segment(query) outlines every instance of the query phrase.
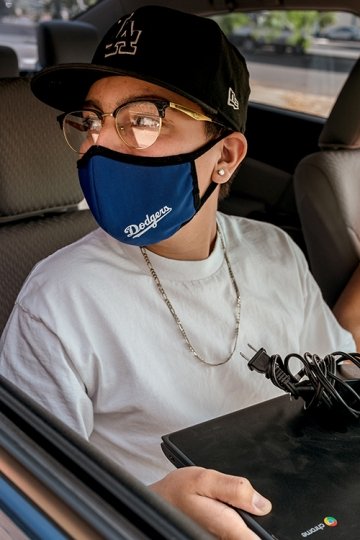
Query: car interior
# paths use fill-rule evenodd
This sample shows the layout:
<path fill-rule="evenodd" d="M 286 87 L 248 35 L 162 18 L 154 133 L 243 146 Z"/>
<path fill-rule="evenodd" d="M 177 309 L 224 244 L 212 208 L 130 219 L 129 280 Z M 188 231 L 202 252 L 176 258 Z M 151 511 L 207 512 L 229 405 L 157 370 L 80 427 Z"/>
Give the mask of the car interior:
<path fill-rule="evenodd" d="M 345 45 L 339 45 L 339 54 L 330 49 L 322 61 L 332 66 L 341 66 L 343 80 L 327 113 L 322 115 L 263 102 L 250 96 L 246 132 L 248 153 L 235 178 L 228 197 L 219 203 L 219 209 L 224 212 L 275 224 L 287 232 L 302 249 L 327 303 L 332 307 L 360 260 L 360 91 L 360 41 L 346 45 L 350 60 L 344 58 Z M 22 284 L 35 264 L 58 249 L 82 237 L 97 226 L 83 199 L 76 172 L 76 156 L 69 152 L 56 120 L 58 113 L 38 101 L 31 93 L 30 82 L 35 71 L 54 64 L 72 62 L 89 62 L 101 37 L 116 18 L 147 2 L 139 0 L 100 0 L 71 17 L 38 20 L 36 26 L 37 62 L 26 70 L 13 46 L 1 43 L 0 25 L 0 114 L 4 136 L 0 140 L 0 335 L 5 325 Z M 106 493 L 106 511 L 111 522 L 114 513 L 125 512 L 133 524 L 139 519 L 134 510 L 137 504 L 151 509 L 147 523 L 141 523 L 136 533 L 132 530 L 121 533 L 105 523 L 98 536 L 102 538 L 208 538 L 189 523 L 147 497 L 126 475 L 119 479 L 103 458 L 91 454 L 90 449 L 80 449 L 98 465 L 105 462 L 105 476 L 99 480 L 102 491 L 111 476 L 116 485 L 111 493 Z M 221 20 L 226 16 L 238 16 L 249 12 L 309 10 L 349 13 L 360 27 L 360 6 L 357 0 L 321 0 L 309 2 L 283 0 L 280 4 L 275 0 L 202 0 L 158 1 L 151 3 L 173 7 Z M 0 423 L 10 429 L 0 429 L 0 452 L 14 453 L 17 439 L 9 436 L 20 422 L 24 437 L 39 440 L 47 430 L 42 411 L 35 410 L 36 430 L 32 419 L 20 420 L 26 408 L 33 408 L 19 392 L 0 379 L 2 406 L 9 403 Z M 251 68 L 272 63 L 270 54 L 257 52 L 249 57 L 250 82 L 259 76 Z M 86 479 L 78 461 L 70 465 L 82 479 L 85 491 L 94 489 L 95 471 L 90 471 Z M 57 455 L 72 435 L 60 433 L 61 441 L 56 441 L 51 449 Z M 22 466 L 28 469 L 32 442 L 27 454 L 15 453 Z M 287 61 L 296 65 L 303 60 L 312 70 L 311 55 L 303 59 L 293 56 Z M 43 481 L 44 473 L 38 470 L 39 458 L 31 471 Z M 152 528 L 157 515 L 165 515 L 156 532 Z M 114 498 L 125 483 L 129 482 L 120 502 Z M 86 508 L 77 509 L 77 513 L 92 514 L 93 502 Z M 60 459 L 66 469 L 69 465 L 69 453 Z M 130 510 L 125 503 L 128 497 L 135 497 Z M 287 52 L 274 62 L 282 65 Z M 46 438 L 41 440 L 47 448 L 50 443 Z M 46 487 L 54 490 L 55 481 Z M 319 47 L 331 45 L 321 42 Z"/>
<path fill-rule="evenodd" d="M 11 383 L 0 376 L 0 538 L 18 540 L 100 540 L 104 539 L 121 540 L 138 539 L 209 540 L 213 537 L 175 508 L 168 504 L 125 471 L 116 466 L 102 454 L 38 405 Z M 11 517 L 11 523 L 4 520 L 5 515 Z"/>
<path fill-rule="evenodd" d="M 319 151 L 309 154 L 298 163 L 294 172 L 294 183 L 297 205 L 312 271 L 323 292 L 324 297 L 330 306 L 334 304 L 359 262 L 360 250 L 360 220 L 358 208 L 360 197 L 360 109 L 359 105 L 360 85 L 360 58 L 350 73 L 319 136 Z"/>
<path fill-rule="evenodd" d="M 326 118 L 263 105 L 250 100 L 246 131 L 248 154 L 233 183 L 230 196 L 220 202 L 219 209 L 225 212 L 274 223 L 288 232 L 304 251 L 329 305 L 333 305 L 358 262 L 360 250 L 357 238 L 359 227 L 354 192 L 356 188 L 360 145 L 358 95 L 359 90 L 360 66 L 355 66 L 335 104 L 332 113 Z M 55 120 L 56 114 L 40 103 L 31 95 L 29 84 L 32 73 L 20 74 L 12 48 L 3 45 L 0 49 L 1 67 L 0 92 L 2 96 L 0 103 L 3 126 L 14 124 L 22 129 L 8 131 L 8 137 L 2 141 L 0 169 L 0 227 L 1 274 L 1 296 L 0 329 L 4 326 L 20 287 L 33 265 L 56 249 L 83 235 L 96 225 L 87 210 L 79 207 L 82 197 L 75 175 L 74 161 L 65 148 Z M 114 6 L 108 0 L 104 0 L 73 20 L 43 20 L 37 25 L 38 69 L 57 63 L 90 61 L 100 37 L 114 16 Z M 190 7 L 183 4 L 181 9 L 190 9 L 204 15 L 220 14 L 231 9 L 227 3 L 214 7 L 213 3 L 199 2 Z M 140 4 L 122 2 L 119 14 Z M 37 137 L 32 136 L 35 120 Z M 320 172 L 319 162 L 325 162 Z M 324 172 L 328 162 L 329 173 Z M 82 227 L 77 226 L 77 220 L 81 221 Z M 16 111 L 12 105 L 16 101 Z M 352 210 L 351 199 L 355 206 Z"/>
<path fill-rule="evenodd" d="M 95 225 L 89 210 L 79 211 L 78 205 L 82 199 L 82 193 L 74 175 L 75 165 L 74 157 L 63 144 L 62 135 L 56 123 L 56 112 L 40 103 L 32 94 L 29 87 L 30 79 L 22 77 L 0 79 L 1 115 L 4 124 L 10 126 L 15 122 L 20 129 L 8 131 L 7 137 L 1 137 L 0 150 L 2 158 L 0 162 L 1 193 L 0 202 L 0 239 L 1 293 L 0 326 L 3 327 L 9 315 L 18 292 L 30 270 L 38 261 L 62 246 L 74 241 L 89 232 Z M 15 98 L 17 103 L 15 110 L 12 105 Z M 34 138 L 34 125 L 37 131 Z"/>

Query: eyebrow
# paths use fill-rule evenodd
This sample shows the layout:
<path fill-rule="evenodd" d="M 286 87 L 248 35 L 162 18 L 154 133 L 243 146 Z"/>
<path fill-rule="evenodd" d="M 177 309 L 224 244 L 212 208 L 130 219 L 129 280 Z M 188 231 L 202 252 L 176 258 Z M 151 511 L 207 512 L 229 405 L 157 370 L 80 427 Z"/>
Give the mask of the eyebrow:
<path fill-rule="evenodd" d="M 169 98 L 162 96 L 151 94 L 141 95 L 127 96 L 127 98 L 120 101 L 116 104 L 115 108 L 130 102 L 135 101 L 139 101 L 143 100 L 145 101 L 154 99 L 161 100 L 172 101 Z M 89 99 L 84 101 L 83 107 L 96 108 L 94 109 L 102 110 L 99 101 L 95 99 Z"/>
<path fill-rule="evenodd" d="M 91 108 L 99 109 L 100 111 L 101 107 L 96 103 L 98 102 L 91 100 L 85 100 L 83 104 L 83 107 L 86 108 L 88 107 Z"/>

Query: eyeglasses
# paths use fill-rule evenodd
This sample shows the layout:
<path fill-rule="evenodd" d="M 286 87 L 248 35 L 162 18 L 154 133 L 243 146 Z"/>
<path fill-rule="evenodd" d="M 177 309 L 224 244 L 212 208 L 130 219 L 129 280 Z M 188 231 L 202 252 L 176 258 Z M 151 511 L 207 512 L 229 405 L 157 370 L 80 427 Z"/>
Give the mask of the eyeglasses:
<path fill-rule="evenodd" d="M 211 118 L 205 115 L 178 104 L 165 100 L 140 100 L 123 104 L 110 113 L 103 113 L 94 109 L 85 109 L 60 115 L 57 119 L 63 132 L 66 141 L 72 150 L 80 154 L 85 153 L 88 148 L 96 143 L 103 125 L 105 117 L 110 116 L 114 117 L 117 134 L 127 146 L 136 149 L 146 149 L 155 143 L 160 133 L 162 122 L 167 108 L 175 109 L 199 121 L 214 122 Z"/>

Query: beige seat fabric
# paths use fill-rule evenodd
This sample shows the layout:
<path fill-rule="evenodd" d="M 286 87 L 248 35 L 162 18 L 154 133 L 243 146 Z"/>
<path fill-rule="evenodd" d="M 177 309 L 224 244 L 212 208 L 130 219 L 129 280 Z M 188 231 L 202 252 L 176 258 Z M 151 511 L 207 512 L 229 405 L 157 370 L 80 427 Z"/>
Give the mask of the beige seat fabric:
<path fill-rule="evenodd" d="M 311 270 L 322 290 L 326 301 L 332 307 L 360 260 L 360 58 L 350 73 L 324 126 L 319 139 L 319 152 L 310 155 L 303 159 L 296 168 L 294 177 L 296 200 L 306 242 Z"/>
<path fill-rule="evenodd" d="M 33 96 L 30 90 L 29 79 L 20 78 L 0 79 L 0 112 L 2 127 L 2 135 L 0 139 L 0 333 L 1 333 L 13 306 L 15 300 L 24 280 L 36 262 L 63 246 L 75 241 L 97 226 L 88 210 L 80 211 L 77 207 L 83 196 L 78 182 L 76 168 L 76 156 L 68 149 L 56 120 L 57 112 L 44 105 Z"/>

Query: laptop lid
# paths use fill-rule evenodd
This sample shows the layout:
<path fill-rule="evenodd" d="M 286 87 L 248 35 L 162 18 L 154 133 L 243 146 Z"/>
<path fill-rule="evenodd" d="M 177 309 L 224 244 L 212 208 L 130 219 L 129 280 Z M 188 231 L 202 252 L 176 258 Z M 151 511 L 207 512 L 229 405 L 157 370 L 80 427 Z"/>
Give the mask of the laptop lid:
<path fill-rule="evenodd" d="M 306 411 L 302 399 L 291 400 L 287 394 L 264 402 L 163 436 L 161 445 L 164 453 L 176 467 L 196 465 L 248 478 L 256 490 L 271 500 L 273 507 L 270 515 L 258 517 L 239 510 L 246 523 L 264 540 L 301 540 L 309 537 L 313 540 L 358 540 L 360 536 L 360 420 L 337 415 L 331 409 Z"/>

